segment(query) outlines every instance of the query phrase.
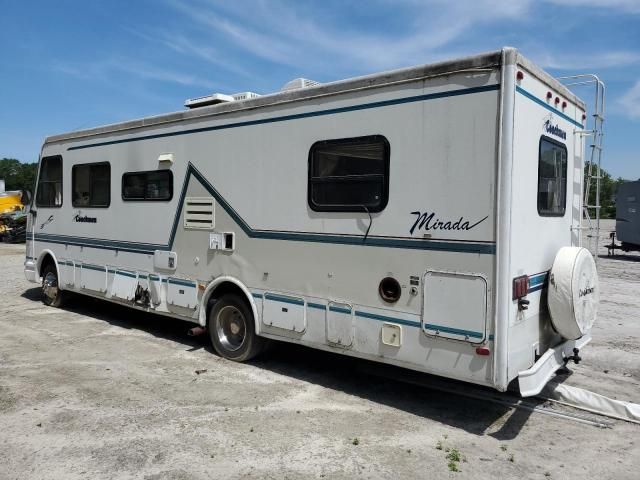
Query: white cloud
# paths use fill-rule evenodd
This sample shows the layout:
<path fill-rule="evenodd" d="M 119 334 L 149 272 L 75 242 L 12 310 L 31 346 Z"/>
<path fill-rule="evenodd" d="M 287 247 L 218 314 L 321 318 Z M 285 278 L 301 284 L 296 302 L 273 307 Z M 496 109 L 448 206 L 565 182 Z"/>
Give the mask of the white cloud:
<path fill-rule="evenodd" d="M 566 52 L 559 54 L 545 51 L 543 52 L 534 52 L 530 55 L 533 60 L 544 68 L 563 70 L 600 70 L 610 68 L 629 66 L 636 64 L 640 64 L 640 51 L 636 52 L 632 51 L 617 51 L 599 52 L 586 54 L 582 53 L 570 53 Z"/>
<path fill-rule="evenodd" d="M 137 77 L 142 79 L 188 86 L 203 87 L 209 89 L 214 89 L 214 83 L 190 74 L 177 72 L 163 68 L 155 67 L 146 63 L 120 57 L 90 62 L 86 62 L 81 64 L 65 63 L 58 62 L 53 64 L 53 68 L 58 71 L 71 76 L 85 80 L 94 79 L 107 80 L 116 78 L 124 75 L 130 77 Z"/>
<path fill-rule="evenodd" d="M 621 96 L 617 103 L 619 108 L 628 116 L 633 119 L 640 120 L 640 80 L 638 80 L 628 91 Z"/>
<path fill-rule="evenodd" d="M 360 26 L 354 21 L 342 27 L 339 16 L 328 9 L 317 8 L 316 4 L 286 3 L 281 1 L 225 2 L 180 2 L 173 0 L 170 5 L 206 30 L 217 34 L 247 54 L 276 63 L 311 70 L 318 70 L 323 65 L 331 65 L 332 69 L 357 67 L 363 70 L 378 70 L 441 59 L 448 56 L 444 48 L 479 24 L 492 24 L 507 19 L 514 21 L 525 19 L 532 1 L 528 0 L 507 3 L 496 0 L 432 0 L 420 1 L 406 0 L 393 2 L 380 0 L 376 3 L 391 15 L 397 14 L 408 19 L 402 33 L 390 31 L 385 25 L 385 18 Z"/>
<path fill-rule="evenodd" d="M 635 13 L 640 13 L 640 0 L 546 0 L 547 2 L 559 5 L 573 7 L 581 7 L 605 9 L 610 11 L 613 10 Z"/>

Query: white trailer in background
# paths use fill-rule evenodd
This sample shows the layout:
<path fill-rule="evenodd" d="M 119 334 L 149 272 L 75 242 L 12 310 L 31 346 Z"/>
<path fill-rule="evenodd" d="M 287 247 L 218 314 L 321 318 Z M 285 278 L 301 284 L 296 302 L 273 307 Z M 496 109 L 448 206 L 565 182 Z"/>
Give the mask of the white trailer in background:
<path fill-rule="evenodd" d="M 597 303 L 597 280 L 588 251 L 578 248 L 584 149 L 582 134 L 586 106 L 565 87 L 512 49 L 508 48 L 486 54 L 320 85 L 301 79 L 275 95 L 214 95 L 190 102 L 190 110 L 46 138 L 41 154 L 37 193 L 31 212 L 25 269 L 28 280 L 42 282 L 45 302 L 58 306 L 69 290 L 207 326 L 215 349 L 226 358 L 241 361 L 257 355 L 266 338 L 291 342 L 493 387 L 503 392 L 516 379 L 523 395 L 536 394 L 563 363 L 588 341 Z"/>

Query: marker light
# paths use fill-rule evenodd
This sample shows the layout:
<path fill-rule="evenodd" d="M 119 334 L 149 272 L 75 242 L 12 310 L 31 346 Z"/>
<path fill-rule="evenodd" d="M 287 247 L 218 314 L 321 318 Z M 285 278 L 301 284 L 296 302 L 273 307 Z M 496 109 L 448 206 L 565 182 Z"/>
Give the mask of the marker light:
<path fill-rule="evenodd" d="M 526 296 L 529 288 L 529 278 L 526 274 L 513 279 L 513 290 L 512 299 L 517 300 L 522 298 Z"/>
<path fill-rule="evenodd" d="M 586 113 L 583 113 L 582 115 L 582 119 L 583 121 L 586 120 L 587 116 Z"/>
<path fill-rule="evenodd" d="M 562 109 L 565 109 L 567 107 L 567 103 L 568 102 L 564 101 L 562 103 Z"/>
<path fill-rule="evenodd" d="M 556 105 L 560 103 L 560 98 L 558 97 L 555 98 L 555 103 Z"/>
<path fill-rule="evenodd" d="M 546 97 L 548 101 L 550 101 L 553 95 L 552 92 L 548 91 Z"/>
<path fill-rule="evenodd" d="M 522 71 L 518 71 L 516 76 L 517 80 L 521 81 L 524 77 L 524 73 Z"/>
<path fill-rule="evenodd" d="M 486 356 L 490 355 L 490 350 L 486 347 L 477 347 L 476 350 L 477 355 Z"/>

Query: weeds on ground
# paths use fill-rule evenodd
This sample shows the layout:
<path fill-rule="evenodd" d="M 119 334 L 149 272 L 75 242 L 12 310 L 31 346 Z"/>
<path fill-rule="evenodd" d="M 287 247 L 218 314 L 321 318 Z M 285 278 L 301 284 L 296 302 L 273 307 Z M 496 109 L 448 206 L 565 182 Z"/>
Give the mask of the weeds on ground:
<path fill-rule="evenodd" d="M 446 453 L 445 457 L 449 471 L 454 472 L 460 472 L 459 464 L 461 461 L 466 463 L 466 459 L 457 448 L 446 446 L 442 440 L 439 440 L 436 444 L 435 448 L 438 450 L 444 450 Z M 445 434 L 444 439 L 448 438 Z"/>

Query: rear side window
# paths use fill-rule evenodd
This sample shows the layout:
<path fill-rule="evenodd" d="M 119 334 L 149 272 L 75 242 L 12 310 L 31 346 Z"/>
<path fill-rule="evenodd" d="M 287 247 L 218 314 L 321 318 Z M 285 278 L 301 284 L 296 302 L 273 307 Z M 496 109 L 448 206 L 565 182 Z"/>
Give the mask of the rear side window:
<path fill-rule="evenodd" d="M 40 164 L 40 172 L 38 180 L 36 199 L 36 205 L 39 207 L 61 207 L 63 198 L 62 195 L 62 156 L 43 157 Z"/>
<path fill-rule="evenodd" d="M 126 201 L 168 201 L 172 199 L 173 193 L 173 173 L 169 170 L 159 170 L 157 171 L 135 172 L 124 173 L 122 179 L 122 199 Z"/>
<path fill-rule="evenodd" d="M 309 157 L 308 202 L 311 209 L 315 211 L 374 212 L 382 211 L 388 203 L 390 146 L 386 138 L 380 135 L 323 141 L 315 143 L 310 150 Z"/>
<path fill-rule="evenodd" d="M 109 163 L 93 163 L 87 164 L 75 165 L 72 170 L 72 207 L 79 208 L 91 207 L 96 208 L 105 208 L 110 206 L 110 193 L 111 175 Z"/>
<path fill-rule="evenodd" d="M 539 215 L 544 216 L 564 216 L 566 208 L 567 164 L 567 151 L 566 146 L 554 140 L 543 136 L 540 141 L 539 152 L 538 191 L 537 207 Z"/>

